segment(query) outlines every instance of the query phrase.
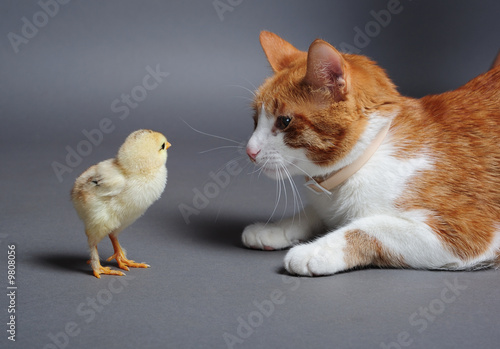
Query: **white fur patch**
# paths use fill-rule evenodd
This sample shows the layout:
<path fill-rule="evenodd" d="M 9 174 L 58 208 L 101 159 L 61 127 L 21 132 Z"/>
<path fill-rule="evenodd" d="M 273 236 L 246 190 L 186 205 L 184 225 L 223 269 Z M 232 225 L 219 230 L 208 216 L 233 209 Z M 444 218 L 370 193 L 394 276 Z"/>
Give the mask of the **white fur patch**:
<path fill-rule="evenodd" d="M 297 246 L 291 249 L 285 257 L 284 264 L 287 271 L 292 274 L 311 276 L 328 275 L 336 273 L 347 268 L 344 258 L 344 250 L 347 245 L 344 232 L 335 232 L 313 242 Z"/>
<path fill-rule="evenodd" d="M 347 224 L 356 219 L 378 214 L 393 215 L 397 216 L 401 213 L 394 208 L 394 201 L 401 196 L 410 180 L 420 172 L 432 169 L 433 165 L 432 157 L 424 154 L 418 157 L 401 160 L 395 157 L 395 148 L 392 144 L 389 134 L 384 142 L 366 164 L 343 184 L 333 190 L 330 196 L 308 193 L 310 201 L 329 228 L 333 229 Z"/>
<path fill-rule="evenodd" d="M 321 221 L 314 211 L 309 207 L 303 212 L 294 217 L 282 221 L 278 223 L 270 223 L 268 224 L 258 223 L 247 226 L 244 230 L 242 236 L 242 241 L 245 246 L 250 248 L 268 250 L 275 250 L 287 248 L 310 239 L 322 228 Z"/>

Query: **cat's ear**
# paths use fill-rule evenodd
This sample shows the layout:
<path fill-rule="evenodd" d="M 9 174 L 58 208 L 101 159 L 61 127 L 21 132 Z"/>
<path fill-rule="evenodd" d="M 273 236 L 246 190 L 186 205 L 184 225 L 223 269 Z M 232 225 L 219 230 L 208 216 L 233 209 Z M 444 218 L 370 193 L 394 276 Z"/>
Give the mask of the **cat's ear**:
<path fill-rule="evenodd" d="M 348 87 L 347 65 L 340 52 L 326 42 L 320 39 L 316 39 L 310 46 L 308 51 L 307 66 L 307 71 L 304 81 L 308 84 L 315 88 L 321 88 L 326 87 L 333 92 L 336 100 L 343 100 L 348 93 L 349 85 Z"/>
<path fill-rule="evenodd" d="M 297 49 L 292 45 L 277 35 L 273 33 L 266 31 L 262 31 L 260 34 L 260 42 L 266 56 L 274 72 L 278 72 L 287 67 L 300 56 L 305 54 L 305 53 Z"/>

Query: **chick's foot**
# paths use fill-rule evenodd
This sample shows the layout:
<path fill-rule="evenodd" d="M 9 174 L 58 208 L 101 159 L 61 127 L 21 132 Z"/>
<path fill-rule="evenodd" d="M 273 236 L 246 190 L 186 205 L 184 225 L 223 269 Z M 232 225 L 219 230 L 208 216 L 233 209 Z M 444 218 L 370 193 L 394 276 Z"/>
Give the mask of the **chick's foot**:
<path fill-rule="evenodd" d="M 93 270 L 94 276 L 101 279 L 100 274 L 110 275 L 114 275 L 123 276 L 125 275 L 123 272 L 115 270 L 110 269 L 112 268 L 99 266 L 98 268 L 94 269 Z"/>
<path fill-rule="evenodd" d="M 120 252 L 115 252 L 112 256 L 107 259 L 107 261 L 111 261 L 112 259 L 116 259 L 119 268 L 128 271 L 129 267 L 138 268 L 148 268 L 151 266 L 150 265 L 143 263 L 138 263 L 133 260 L 131 260 L 127 259 L 123 253 L 124 252 L 118 251 Z"/>
<path fill-rule="evenodd" d="M 109 261 L 116 258 L 119 268 L 127 271 L 130 269 L 127 267 L 140 268 L 149 268 L 150 265 L 143 263 L 136 263 L 135 261 L 127 259 L 125 252 L 119 244 L 117 236 L 114 234 L 110 234 L 110 239 L 112 243 L 114 250 L 114 254 L 106 260 Z"/>

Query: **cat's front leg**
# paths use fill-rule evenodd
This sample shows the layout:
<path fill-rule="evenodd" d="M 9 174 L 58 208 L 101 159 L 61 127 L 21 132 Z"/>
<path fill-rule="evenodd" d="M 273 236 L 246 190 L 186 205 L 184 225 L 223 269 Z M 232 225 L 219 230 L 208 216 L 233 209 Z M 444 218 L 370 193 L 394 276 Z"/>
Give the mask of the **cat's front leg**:
<path fill-rule="evenodd" d="M 247 226 L 244 230 L 242 236 L 242 241 L 245 246 L 253 249 L 270 250 L 275 250 L 288 248 L 301 242 L 307 241 L 314 237 L 320 230 L 322 224 L 316 213 L 310 208 L 306 208 L 305 210 L 291 218 L 286 219 L 278 223 L 257 223 Z"/>
<path fill-rule="evenodd" d="M 397 217 L 381 215 L 359 219 L 345 227 L 330 233 L 312 242 L 294 247 L 287 254 L 284 261 L 286 270 L 292 274 L 308 276 L 330 275 L 349 269 L 371 265 L 385 267 L 389 266 L 434 269 L 451 267 L 460 265 L 460 260 L 446 249 L 439 238 L 425 222 L 425 217 L 414 219 L 406 217 Z"/>

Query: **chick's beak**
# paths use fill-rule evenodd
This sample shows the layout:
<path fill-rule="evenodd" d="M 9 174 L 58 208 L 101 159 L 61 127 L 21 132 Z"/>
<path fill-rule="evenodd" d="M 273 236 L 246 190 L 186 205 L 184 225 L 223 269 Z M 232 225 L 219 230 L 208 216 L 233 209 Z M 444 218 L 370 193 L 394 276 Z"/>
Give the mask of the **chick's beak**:
<path fill-rule="evenodd" d="M 167 148 L 171 147 L 171 145 L 167 140 L 165 146 L 166 148 L 164 149 L 169 149 Z"/>

